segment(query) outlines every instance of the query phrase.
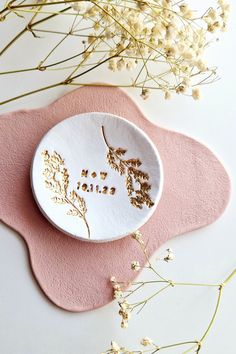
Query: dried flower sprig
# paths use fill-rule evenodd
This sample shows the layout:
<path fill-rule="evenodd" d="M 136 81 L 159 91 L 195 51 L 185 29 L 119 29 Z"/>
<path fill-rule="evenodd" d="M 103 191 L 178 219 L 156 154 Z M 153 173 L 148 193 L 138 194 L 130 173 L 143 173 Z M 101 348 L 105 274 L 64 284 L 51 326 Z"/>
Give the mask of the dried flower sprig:
<path fill-rule="evenodd" d="M 123 76 L 122 80 L 127 79 L 125 83 L 120 80 L 117 83 L 115 73 L 111 83 L 114 86 L 139 88 L 141 95 L 145 100 L 149 95 L 151 90 L 159 90 L 163 92 L 165 98 L 169 99 L 173 93 L 189 95 L 196 99 L 200 98 L 199 87 L 217 80 L 216 68 L 206 63 L 205 58 L 206 49 L 212 41 L 212 34 L 226 29 L 230 8 L 226 0 L 217 0 L 217 6 L 206 9 L 203 14 L 199 14 L 190 7 L 186 2 L 170 0 L 130 0 L 126 1 L 108 0 L 99 1 L 65 0 L 52 1 L 48 0 L 12 0 L 7 2 L 0 12 L 1 26 L 8 23 L 7 18 L 12 15 L 17 15 L 16 20 L 23 23 L 23 29 L 0 49 L 0 58 L 23 36 L 30 33 L 29 41 L 42 41 L 44 36 L 46 41 L 49 36 L 55 36 L 55 46 L 43 57 L 38 59 L 33 67 L 17 68 L 0 72 L 0 75 L 16 74 L 30 72 L 38 72 L 45 77 L 53 70 L 65 71 L 61 80 L 11 98 L 3 100 L 0 105 L 22 97 L 64 85 L 92 85 L 87 78 L 89 73 L 104 65 L 113 72 L 125 70 L 130 71 L 134 74 Z M 65 42 L 72 39 L 77 40 L 74 54 L 50 61 Z M 53 23 L 56 17 L 66 17 L 71 20 L 71 25 L 64 30 L 60 21 L 60 28 Z"/>
<path fill-rule="evenodd" d="M 44 164 L 43 176 L 45 177 L 45 184 L 46 188 L 50 189 L 55 195 L 51 198 L 54 203 L 61 204 L 66 204 L 70 206 L 70 208 L 66 215 L 75 216 L 81 218 L 85 224 L 87 229 L 88 237 L 90 239 L 90 229 L 86 217 L 87 210 L 86 203 L 84 198 L 79 196 L 75 190 L 68 192 L 69 184 L 69 175 L 68 171 L 65 166 L 65 162 L 59 154 L 55 151 L 51 154 L 46 150 L 42 152 Z"/>
<path fill-rule="evenodd" d="M 117 342 L 113 341 L 112 340 L 111 345 L 109 349 L 102 353 L 100 354 L 147 354 L 145 353 L 154 354 L 165 349 L 172 349 L 176 347 L 184 347 L 188 345 L 191 345 L 197 348 L 197 350 L 195 353 L 199 353 L 199 349 L 198 348 L 201 348 L 201 344 L 200 343 L 196 341 L 192 341 L 180 342 L 167 345 L 159 346 L 154 343 L 153 340 L 148 337 L 145 337 L 141 339 L 140 343 L 145 349 L 144 348 L 135 350 L 131 350 L 119 345 Z M 185 351 L 183 354 L 188 354 L 186 353 L 190 351 Z"/>
<path fill-rule="evenodd" d="M 121 148 L 115 148 L 109 145 L 105 133 L 104 126 L 102 126 L 102 133 L 104 141 L 108 149 L 107 157 L 107 161 L 110 167 L 116 171 L 122 176 L 125 176 L 126 183 L 126 187 L 128 195 L 131 205 L 141 210 L 145 204 L 150 209 L 154 204 L 148 192 L 151 190 L 151 185 L 147 182 L 149 179 L 149 175 L 138 168 L 143 164 L 138 158 L 125 159 L 124 156 L 128 150 Z"/>
<path fill-rule="evenodd" d="M 139 310 L 137 311 L 139 312 L 155 297 L 169 288 L 173 288 L 177 286 L 210 287 L 216 288 L 218 291 L 218 295 L 215 307 L 215 309 L 207 327 L 203 334 L 199 340 L 193 340 L 175 343 L 163 346 L 156 345 L 150 338 L 146 337 L 141 340 L 141 344 L 149 349 L 145 350 L 129 350 L 123 347 L 120 347 L 116 342 L 112 342 L 111 348 L 104 353 L 128 354 L 133 353 L 148 353 L 153 354 L 158 352 L 163 349 L 178 347 L 183 347 L 190 346 L 182 353 L 185 354 L 192 352 L 199 353 L 202 347 L 203 343 L 212 327 L 216 317 L 220 304 L 224 287 L 236 274 L 236 269 L 221 283 L 196 283 L 180 282 L 169 280 L 158 272 L 155 266 L 151 262 L 147 252 L 147 248 L 145 244 L 140 231 L 138 231 L 132 235 L 139 245 L 145 256 L 147 265 L 141 266 L 139 261 L 131 261 L 131 269 L 134 271 L 138 271 L 143 268 L 149 269 L 151 273 L 155 278 L 147 281 L 139 281 L 131 282 L 117 281 L 114 275 L 111 279 L 111 282 L 114 293 L 114 298 L 118 299 L 119 309 L 119 314 L 121 317 L 121 328 L 127 328 L 133 311 Z M 161 287 L 149 296 L 138 302 L 130 302 L 128 298 L 135 294 L 140 293 L 147 284 L 156 285 L 161 285 Z M 165 255 L 159 259 L 168 262 L 174 260 L 174 254 L 172 250 L 168 248 Z"/>

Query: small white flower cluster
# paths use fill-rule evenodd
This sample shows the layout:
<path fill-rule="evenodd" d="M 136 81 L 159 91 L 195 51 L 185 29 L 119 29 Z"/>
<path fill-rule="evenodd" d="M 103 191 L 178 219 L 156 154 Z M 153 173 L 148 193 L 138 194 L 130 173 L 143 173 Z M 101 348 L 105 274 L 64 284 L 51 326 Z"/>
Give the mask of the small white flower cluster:
<path fill-rule="evenodd" d="M 121 327 L 123 328 L 127 328 L 128 326 L 128 322 L 131 316 L 131 312 L 132 308 L 128 302 L 124 298 L 124 294 L 122 290 L 121 286 L 117 281 L 115 277 L 113 275 L 110 280 L 113 288 L 114 294 L 114 298 L 120 300 L 118 303 L 120 308 L 119 313 L 122 319 L 121 320 Z"/>
<path fill-rule="evenodd" d="M 125 348 L 126 347 L 121 347 L 117 342 L 113 341 L 112 340 L 110 348 L 105 352 L 101 353 L 102 354 L 132 354 L 136 353 L 143 354 L 147 352 L 146 348 L 145 351 L 141 350 L 140 351 L 134 350 L 131 351 Z M 153 342 L 149 337 L 145 337 L 141 339 L 140 344 L 145 347 L 152 346 L 153 350 L 150 351 L 153 353 L 159 351 L 160 347 L 156 346 Z M 148 351 L 149 353 L 149 350 Z"/>
<path fill-rule="evenodd" d="M 140 263 L 137 261 L 133 261 L 131 264 L 131 269 L 134 271 L 139 271 L 141 268 Z"/>
<path fill-rule="evenodd" d="M 142 238 L 143 237 L 141 232 L 138 230 L 132 234 L 132 238 L 136 240 L 140 245 L 144 245 L 144 242 Z"/>
<path fill-rule="evenodd" d="M 113 275 L 110 279 L 110 281 L 112 285 L 114 293 L 114 299 L 119 299 L 123 297 L 123 292 L 121 287 L 120 284 L 119 284 L 114 276 Z"/>
<path fill-rule="evenodd" d="M 94 53 L 102 52 L 102 60 L 108 61 L 108 67 L 111 71 L 132 70 L 135 74 L 130 86 L 140 88 L 143 99 L 148 99 L 151 89 L 157 89 L 162 90 L 166 99 L 171 98 L 171 93 L 191 95 L 196 100 L 200 98 L 199 85 L 213 82 L 216 74 L 215 68 L 210 68 L 204 60 L 205 52 L 210 40 L 208 35 L 218 30 L 225 31 L 229 13 L 229 5 L 223 0 L 218 0 L 216 8 L 211 7 L 201 16 L 197 15 L 184 1 L 166 0 L 148 0 L 144 1 L 134 0 L 119 2 L 115 0 L 106 0 L 102 2 L 96 0 L 92 2 L 82 1 L 72 4 L 73 9 L 86 21 L 90 22 L 93 29 L 87 39 L 89 49 L 82 55 L 85 60 Z"/>
<path fill-rule="evenodd" d="M 149 346 L 153 344 L 152 338 L 151 340 L 149 337 L 145 337 L 141 339 L 140 344 L 144 346 Z"/>
<path fill-rule="evenodd" d="M 103 354 L 109 354 L 107 353 L 112 354 L 131 354 L 133 353 L 129 351 L 125 349 L 126 348 L 120 346 L 117 342 L 113 341 L 112 340 L 110 349 L 105 352 L 106 353 L 100 353 Z"/>
<path fill-rule="evenodd" d="M 164 258 L 164 261 L 169 262 L 173 260 L 174 260 L 175 256 L 174 258 L 174 254 L 171 248 L 169 248 L 165 251 L 168 253 L 164 256 L 163 260 Z"/>
<path fill-rule="evenodd" d="M 120 346 L 117 342 L 113 341 L 112 340 L 110 348 L 105 352 L 101 353 L 102 354 L 135 354 L 135 353 L 139 354 L 143 354 L 142 352 L 138 351 L 129 350 L 124 347 Z"/>
<path fill-rule="evenodd" d="M 122 317 L 121 324 L 121 328 L 127 328 L 128 326 L 128 322 L 131 316 L 131 308 L 129 303 L 125 300 L 121 302 L 119 302 L 120 309 L 119 311 L 119 315 Z"/>
<path fill-rule="evenodd" d="M 224 0 L 218 0 L 219 9 L 217 10 L 213 8 L 210 8 L 206 15 L 205 17 L 204 15 L 204 19 L 207 24 L 207 29 L 208 31 L 213 33 L 217 31 L 218 30 L 225 31 L 227 22 L 228 20 L 230 9 L 230 5 Z"/>
<path fill-rule="evenodd" d="M 172 249 L 171 248 L 167 248 L 164 252 L 160 253 L 162 254 L 160 255 L 155 259 L 159 261 L 164 261 L 168 263 L 169 262 L 174 260 L 175 258 L 175 256 Z"/>

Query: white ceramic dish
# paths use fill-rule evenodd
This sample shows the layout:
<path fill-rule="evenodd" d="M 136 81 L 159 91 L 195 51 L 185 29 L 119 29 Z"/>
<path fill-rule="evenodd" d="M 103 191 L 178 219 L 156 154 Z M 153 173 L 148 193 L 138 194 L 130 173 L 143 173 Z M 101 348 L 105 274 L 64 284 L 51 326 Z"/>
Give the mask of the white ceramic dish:
<path fill-rule="evenodd" d="M 153 214 L 161 197 L 163 182 L 163 173 L 161 160 L 157 149 L 145 133 L 136 126 L 123 118 L 111 114 L 94 112 L 78 115 L 67 119 L 54 126 L 42 139 L 37 148 L 32 162 L 31 179 L 33 194 L 40 209 L 47 219 L 56 227 L 65 233 L 82 240 L 100 242 L 109 241 L 126 236 L 139 229 Z"/>

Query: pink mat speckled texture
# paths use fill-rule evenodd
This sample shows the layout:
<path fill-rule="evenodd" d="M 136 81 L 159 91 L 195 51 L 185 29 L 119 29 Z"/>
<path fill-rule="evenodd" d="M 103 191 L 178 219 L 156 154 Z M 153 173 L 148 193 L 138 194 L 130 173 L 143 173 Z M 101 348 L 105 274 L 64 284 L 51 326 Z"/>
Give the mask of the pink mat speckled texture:
<path fill-rule="evenodd" d="M 22 110 L 0 116 L 0 148 L 1 152 L 0 171 L 0 219 L 20 234 L 27 243 L 33 272 L 40 286 L 49 299 L 61 308 L 76 312 L 89 310 L 102 306 L 112 300 L 112 293 L 109 281 L 110 275 L 115 275 L 119 279 L 132 279 L 136 275 L 130 269 L 130 262 L 135 259 L 141 260 L 143 256 L 135 243 L 128 237 L 124 239 L 104 244 L 93 244 L 76 240 L 58 231 L 45 219 L 35 204 L 30 187 L 30 165 L 35 148 L 42 137 L 50 128 L 63 119 L 82 112 L 103 111 L 122 116 L 131 121 L 145 131 L 156 145 L 162 158 L 165 176 L 163 195 L 155 213 L 141 231 L 149 240 L 149 249 L 152 254 L 163 242 L 170 238 L 210 224 L 220 216 L 228 202 L 230 191 L 230 181 L 225 169 L 209 149 L 187 136 L 157 127 L 146 119 L 132 100 L 122 91 L 113 87 L 101 88 L 94 86 L 73 91 L 47 107 L 35 110 Z"/>

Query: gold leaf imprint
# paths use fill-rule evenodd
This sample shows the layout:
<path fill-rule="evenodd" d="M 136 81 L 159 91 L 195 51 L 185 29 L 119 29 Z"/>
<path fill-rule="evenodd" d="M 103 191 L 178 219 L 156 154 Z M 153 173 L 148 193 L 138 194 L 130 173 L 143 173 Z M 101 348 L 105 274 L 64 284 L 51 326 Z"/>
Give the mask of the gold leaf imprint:
<path fill-rule="evenodd" d="M 130 202 L 134 207 L 142 209 L 144 204 L 150 209 L 154 204 L 148 192 L 151 190 L 151 185 L 147 182 L 149 179 L 149 175 L 141 170 L 137 168 L 143 164 L 138 158 L 124 159 L 124 155 L 126 154 L 127 150 L 122 148 L 115 148 L 109 145 L 105 135 L 104 126 L 102 126 L 102 133 L 104 141 L 108 149 L 107 157 L 107 161 L 111 168 L 118 172 L 121 176 L 125 174 L 125 183 Z M 139 188 L 136 190 L 134 185 L 138 185 Z"/>
<path fill-rule="evenodd" d="M 50 155 L 48 151 L 46 150 L 42 152 L 42 156 L 44 161 L 44 166 L 43 175 L 45 179 L 45 184 L 46 188 L 50 189 L 55 195 L 51 198 L 54 203 L 61 204 L 67 204 L 71 207 L 67 213 L 67 215 L 75 216 L 81 218 L 85 224 L 87 229 L 88 237 L 90 239 L 90 230 L 86 218 L 87 209 L 86 204 L 84 198 L 80 197 L 75 190 L 68 192 L 69 184 L 69 174 L 65 166 L 65 160 L 55 151 Z"/>

